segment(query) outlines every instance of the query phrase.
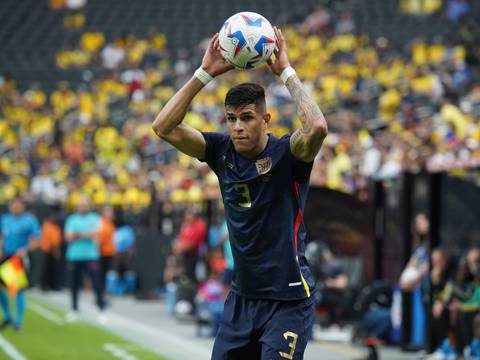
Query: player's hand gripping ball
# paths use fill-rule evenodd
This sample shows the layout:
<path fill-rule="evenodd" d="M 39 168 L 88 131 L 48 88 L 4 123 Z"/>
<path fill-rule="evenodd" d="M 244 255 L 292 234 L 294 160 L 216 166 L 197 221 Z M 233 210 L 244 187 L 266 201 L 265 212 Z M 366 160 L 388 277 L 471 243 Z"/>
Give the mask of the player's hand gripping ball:
<path fill-rule="evenodd" d="M 227 19 L 220 30 L 219 35 L 219 46 L 222 56 L 230 63 L 238 68 L 249 69 L 257 67 L 267 61 L 273 54 L 275 47 L 275 34 L 272 26 L 268 20 L 260 14 L 252 12 L 240 12 Z"/>

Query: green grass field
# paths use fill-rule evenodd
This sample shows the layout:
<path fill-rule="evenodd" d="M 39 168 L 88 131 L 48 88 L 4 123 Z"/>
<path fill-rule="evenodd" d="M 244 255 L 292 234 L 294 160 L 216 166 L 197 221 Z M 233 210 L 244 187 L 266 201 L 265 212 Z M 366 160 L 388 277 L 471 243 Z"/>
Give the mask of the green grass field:
<path fill-rule="evenodd" d="M 159 356 L 132 343 L 111 334 L 98 327 L 94 326 L 82 321 L 78 321 L 74 323 L 57 323 L 39 315 L 34 309 L 44 309 L 57 319 L 64 319 L 64 313 L 30 298 L 27 302 L 27 309 L 24 326 L 21 332 L 16 332 L 10 327 L 0 333 L 0 354 L 0 359 L 15 359 L 15 356 L 7 355 L 2 344 L 4 339 L 18 351 L 25 359 L 34 360 L 101 360 L 107 359 L 140 360 L 166 360 Z"/>

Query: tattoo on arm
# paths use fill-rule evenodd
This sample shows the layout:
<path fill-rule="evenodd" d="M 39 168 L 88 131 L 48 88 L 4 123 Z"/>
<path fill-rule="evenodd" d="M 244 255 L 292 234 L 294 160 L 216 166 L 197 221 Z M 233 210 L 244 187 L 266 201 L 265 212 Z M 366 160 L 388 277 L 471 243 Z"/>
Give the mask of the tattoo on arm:
<path fill-rule="evenodd" d="M 297 76 L 293 75 L 287 79 L 286 86 L 289 91 L 296 106 L 298 114 L 302 124 L 302 127 L 293 133 L 290 140 L 291 152 L 298 158 L 305 161 L 312 161 L 318 152 L 326 135 L 327 127 L 326 121 L 320 109 L 311 97 L 304 89 L 301 82 Z M 314 131 L 319 128 L 323 131 Z"/>

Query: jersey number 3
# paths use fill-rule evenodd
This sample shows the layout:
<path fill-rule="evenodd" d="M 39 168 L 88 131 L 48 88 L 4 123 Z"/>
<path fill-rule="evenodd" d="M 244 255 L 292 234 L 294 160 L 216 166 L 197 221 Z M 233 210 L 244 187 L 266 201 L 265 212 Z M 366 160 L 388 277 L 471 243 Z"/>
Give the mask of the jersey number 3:
<path fill-rule="evenodd" d="M 250 190 L 249 192 L 248 184 L 244 183 L 245 184 L 235 184 L 234 187 L 235 190 L 240 193 L 244 201 L 238 203 L 239 206 L 245 208 L 250 208 L 252 204 L 251 201 Z"/>
<path fill-rule="evenodd" d="M 297 343 L 298 338 L 298 334 L 294 333 L 290 331 L 288 331 L 283 334 L 284 338 L 288 341 L 290 337 L 292 339 L 288 344 L 291 350 L 289 353 L 281 352 L 279 352 L 279 355 L 283 358 L 292 360 L 294 355 Z"/>

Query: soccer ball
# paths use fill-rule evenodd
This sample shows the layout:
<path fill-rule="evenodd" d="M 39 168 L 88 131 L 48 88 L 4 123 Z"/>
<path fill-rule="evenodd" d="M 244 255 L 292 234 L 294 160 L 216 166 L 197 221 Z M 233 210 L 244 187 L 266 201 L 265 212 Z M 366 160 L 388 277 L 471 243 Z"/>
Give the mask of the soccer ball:
<path fill-rule="evenodd" d="M 252 12 L 240 12 L 227 19 L 221 28 L 219 34 L 219 42 L 220 52 L 227 61 L 238 68 L 249 69 L 257 67 L 270 58 L 274 51 L 275 47 L 275 34 L 272 26 L 268 20 L 260 14 Z"/>

